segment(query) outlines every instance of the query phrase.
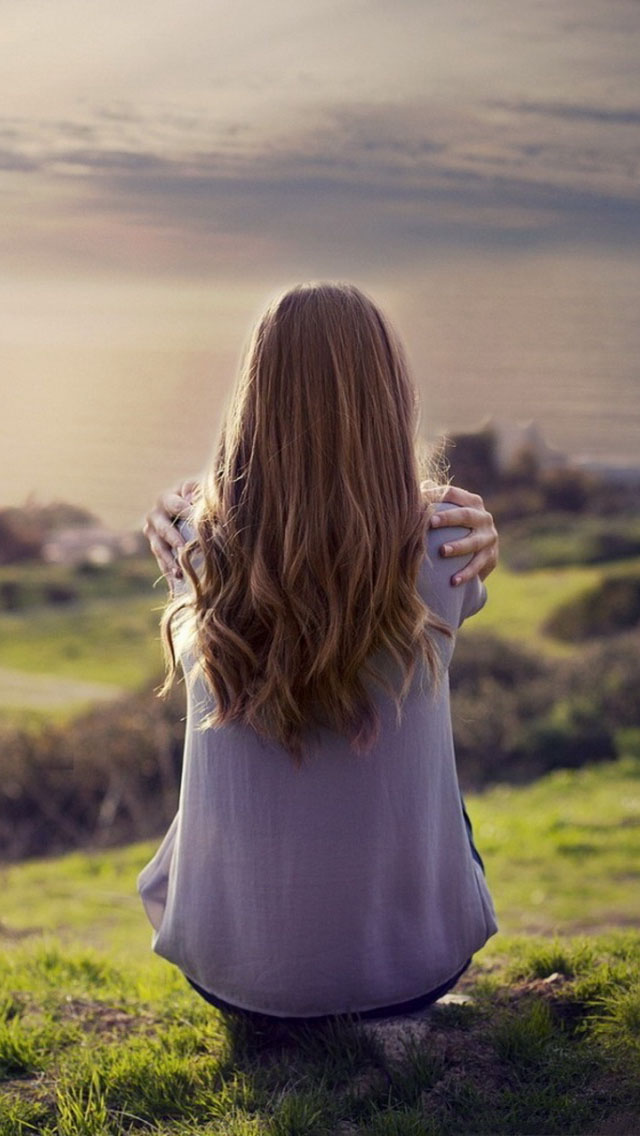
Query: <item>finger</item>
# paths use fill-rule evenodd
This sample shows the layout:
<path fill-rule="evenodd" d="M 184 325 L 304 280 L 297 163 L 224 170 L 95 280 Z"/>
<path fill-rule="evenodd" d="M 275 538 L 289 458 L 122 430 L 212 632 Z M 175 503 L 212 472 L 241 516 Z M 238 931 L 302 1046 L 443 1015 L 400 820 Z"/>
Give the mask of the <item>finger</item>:
<path fill-rule="evenodd" d="M 167 551 L 177 553 L 186 542 L 176 525 L 161 511 L 155 508 L 147 517 L 143 530 L 144 534 L 151 543 L 151 538 L 158 539 L 167 546 Z"/>
<path fill-rule="evenodd" d="M 492 523 L 492 519 L 486 511 L 473 507 L 463 507 L 450 510 L 440 511 L 431 518 L 431 527 L 442 527 L 446 526 L 465 527 L 476 529 Z"/>
<path fill-rule="evenodd" d="M 186 497 L 172 490 L 161 494 L 155 507 L 155 511 L 166 516 L 170 522 L 174 517 L 183 515 L 189 507 L 189 502 Z"/>
<path fill-rule="evenodd" d="M 192 498 L 199 486 L 199 480 L 191 478 L 183 482 L 180 488 L 180 496 L 188 500 Z"/>
<path fill-rule="evenodd" d="M 443 501 L 449 501 L 463 505 L 472 506 L 482 510 L 484 506 L 483 498 L 479 495 L 468 491 L 458 486 L 453 485 L 449 485 L 443 497 Z"/>
<path fill-rule="evenodd" d="M 439 552 L 442 557 L 459 557 L 484 550 L 487 545 L 487 540 L 483 534 L 476 532 L 458 540 L 446 543 L 441 546 Z"/>
<path fill-rule="evenodd" d="M 174 548 L 157 530 L 152 530 L 146 534 L 152 552 L 159 564 L 163 569 L 174 573 L 179 564 L 178 557 L 179 553 L 179 549 Z"/>
<path fill-rule="evenodd" d="M 463 585 L 476 576 L 480 576 L 481 580 L 488 574 L 486 554 L 479 552 L 474 556 L 464 568 L 456 572 L 451 579 L 451 584 L 458 587 Z"/>
<path fill-rule="evenodd" d="M 168 578 L 175 575 L 177 568 L 179 571 L 179 566 L 172 555 L 166 550 L 166 546 L 155 538 L 149 540 L 151 551 L 155 558 L 161 571 Z"/>
<path fill-rule="evenodd" d="M 180 548 L 175 547 L 164 539 L 163 535 L 153 530 L 144 533 L 148 541 L 152 552 L 162 569 L 165 570 L 174 571 L 177 564 Z"/>

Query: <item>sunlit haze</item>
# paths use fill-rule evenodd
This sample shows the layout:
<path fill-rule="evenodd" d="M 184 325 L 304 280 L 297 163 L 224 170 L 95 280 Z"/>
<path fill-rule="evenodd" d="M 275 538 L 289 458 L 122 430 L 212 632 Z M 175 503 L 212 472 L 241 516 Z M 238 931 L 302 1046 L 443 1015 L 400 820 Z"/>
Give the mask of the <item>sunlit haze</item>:
<path fill-rule="evenodd" d="M 176 0 L 100 6 L 72 0 L 0 0 L 4 47 L 0 155 L 3 176 L 0 245 L 0 354 L 3 386 L 2 505 L 34 495 L 86 504 L 112 524 L 135 525 L 159 489 L 202 468 L 212 449 L 243 345 L 260 308 L 278 289 L 303 279 L 347 279 L 365 288 L 388 311 L 406 342 L 421 396 L 423 434 L 475 426 L 484 416 L 538 421 L 551 442 L 569 453 L 629 462 L 638 460 L 638 301 L 640 297 L 639 88 L 640 7 L 632 0 L 488 0 L 480 6 L 464 0 L 325 0 L 178 4 Z"/>

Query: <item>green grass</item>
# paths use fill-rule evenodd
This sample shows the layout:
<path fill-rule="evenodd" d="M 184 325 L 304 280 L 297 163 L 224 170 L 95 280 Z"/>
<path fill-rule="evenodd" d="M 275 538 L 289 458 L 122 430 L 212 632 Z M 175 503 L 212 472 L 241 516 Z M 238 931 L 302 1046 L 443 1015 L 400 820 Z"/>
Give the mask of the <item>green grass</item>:
<path fill-rule="evenodd" d="M 161 665 L 161 651 L 159 639 L 159 609 L 163 603 L 161 594 L 151 593 L 147 596 L 112 601 L 107 599 L 83 602 L 68 608 L 45 607 L 19 613 L 3 613 L 0 617 L 0 635 L 2 642 L 0 665 L 34 673 L 47 673 L 81 680 L 103 682 L 134 689 L 156 673 Z"/>
<path fill-rule="evenodd" d="M 640 761 L 634 756 L 613 762 L 574 770 L 556 770 L 528 787 L 497 785 L 484 795 L 471 798 L 470 806 L 476 842 L 484 858 L 488 876 L 497 889 L 500 926 L 509 932 L 527 931 L 553 933 L 631 924 L 640 927 Z"/>
<path fill-rule="evenodd" d="M 478 963 L 465 988 L 471 1002 L 434 1008 L 429 1019 L 402 1026 L 359 1025 L 351 1020 L 301 1027 L 243 1022 L 225 1017 L 198 999 L 178 973 L 168 968 L 163 981 L 152 983 L 137 969 L 86 948 L 60 948 L 53 942 L 8 951 L 0 961 L 0 1131 L 5 1135 L 102 1136 L 124 1133 L 310 1136 L 426 1134 L 490 1134 L 635 1132 L 640 1115 L 640 934 L 619 932 L 592 938 L 503 940 L 500 960 L 489 969 Z M 607 1119 L 624 1126 L 601 1128 Z"/>
<path fill-rule="evenodd" d="M 499 787 L 465 799 L 496 906 L 500 930 L 477 955 L 455 990 L 470 995 L 471 1003 L 438 1006 L 426 1020 L 403 1028 L 339 1022 L 310 1029 L 251 1025 L 226 1018 L 197 998 L 177 969 L 150 951 L 151 930 L 135 890 L 135 876 L 157 847 L 160 838 L 117 850 L 77 853 L 3 868 L 0 969 L 0 1134 L 104 1136 L 123 1133 L 178 1134 L 364 1136 L 559 1133 L 636 1133 L 640 1122 L 640 757 L 628 757 L 610 764 L 554 773 L 527 787 Z"/>
<path fill-rule="evenodd" d="M 72 702 L 56 708 L 49 706 L 39 708 L 11 705 L 0 705 L 0 728 L 25 730 L 39 732 L 45 725 L 64 726 L 87 709 L 87 705 L 83 702 L 78 703 Z"/>
<path fill-rule="evenodd" d="M 90 577 L 82 597 L 71 605 L 35 605 L 21 611 L 0 613 L 0 666 L 32 674 L 53 674 L 62 678 L 104 683 L 132 690 L 157 677 L 163 668 L 158 624 L 167 589 L 161 581 L 155 591 L 151 586 L 152 574 L 148 567 L 138 565 L 135 588 L 118 577 L 102 581 L 104 595 L 99 592 L 99 577 Z M 638 571 L 640 559 L 586 567 L 557 568 L 527 573 L 513 573 L 501 564 L 488 581 L 489 598 L 485 608 L 463 627 L 464 636 L 488 630 L 551 656 L 569 655 L 576 648 L 556 641 L 540 630 L 551 611 L 609 574 Z M 2 711 L 5 720 L 20 722 L 20 706 L 10 706 Z M 148 591 L 139 595 L 140 571 L 149 571 Z M 59 570 L 36 565 L 32 570 L 41 586 L 43 573 Z M 64 717 L 64 709 L 56 705 L 53 712 Z"/>
<path fill-rule="evenodd" d="M 493 632 L 520 645 L 526 644 L 529 649 L 551 656 L 566 656 L 578 649 L 571 644 L 561 643 L 542 632 L 542 626 L 554 610 L 596 584 L 606 576 L 637 572 L 640 567 L 640 557 L 622 562 L 614 562 L 588 566 L 561 567 L 522 573 L 511 572 L 501 564 L 487 580 L 488 600 L 484 608 L 464 625 L 464 633 Z"/>
<path fill-rule="evenodd" d="M 47 605 L 57 595 L 60 606 L 93 599 L 130 597 L 136 594 L 147 594 L 160 574 L 155 561 L 150 554 L 116 560 L 112 563 L 102 566 L 88 566 L 80 567 L 64 564 L 51 564 L 40 561 L 29 561 L 16 564 L 0 565 L 0 605 L 5 609 L 13 608 L 21 610 Z"/>

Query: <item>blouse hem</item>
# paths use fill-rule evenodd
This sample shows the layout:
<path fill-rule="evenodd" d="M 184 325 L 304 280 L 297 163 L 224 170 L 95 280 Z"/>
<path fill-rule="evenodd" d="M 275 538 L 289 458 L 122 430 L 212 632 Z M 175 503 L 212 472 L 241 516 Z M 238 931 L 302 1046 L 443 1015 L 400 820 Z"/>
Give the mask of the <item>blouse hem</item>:
<path fill-rule="evenodd" d="M 442 979 L 427 991 L 423 991 L 416 995 L 394 999 L 390 1001 L 386 1000 L 359 1008 L 326 1010 L 315 1012 L 278 1011 L 271 1009 L 257 1008 L 226 997 L 216 992 L 210 991 L 180 968 L 186 978 L 201 987 L 204 992 L 227 1004 L 230 1008 L 276 1018 L 299 1018 L 304 1019 L 356 1015 L 378 1010 L 391 1010 L 395 1006 L 401 1007 L 407 1003 L 416 1002 L 429 996 L 431 992 L 437 990 L 455 978 L 470 965 L 474 952 L 468 956 L 446 977 Z"/>

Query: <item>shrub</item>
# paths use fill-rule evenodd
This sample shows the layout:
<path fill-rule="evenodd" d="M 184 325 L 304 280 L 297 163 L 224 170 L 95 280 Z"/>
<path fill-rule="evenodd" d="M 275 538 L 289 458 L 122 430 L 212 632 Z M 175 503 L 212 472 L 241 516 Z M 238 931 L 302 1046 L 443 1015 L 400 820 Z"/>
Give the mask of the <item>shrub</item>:
<path fill-rule="evenodd" d="M 496 781 L 527 782 L 554 768 L 571 768 L 595 761 L 610 760 L 619 755 L 626 731 L 640 727 L 640 633 L 631 631 L 588 647 L 578 658 L 554 661 L 533 659 L 529 654 L 490 636 L 471 636 L 457 645 L 451 672 L 453 730 L 459 776 L 463 790 L 474 791 Z"/>
<path fill-rule="evenodd" d="M 545 507 L 544 495 L 538 486 L 532 485 L 527 487 L 501 488 L 485 497 L 485 504 L 492 513 L 497 524 L 501 526 L 508 523 L 517 521 L 524 517 L 539 516 L 543 511 Z"/>
<path fill-rule="evenodd" d="M 0 511 L 0 563 L 8 563 L 33 559 L 40 556 L 45 533 L 38 521 L 24 510 L 13 508 L 6 508 Z"/>
<path fill-rule="evenodd" d="M 8 860 L 40 855 L 88 845 L 102 847 L 154 835 L 169 823 L 177 807 L 184 735 L 181 689 L 175 688 L 167 702 L 159 700 L 152 688 L 84 714 L 65 727 L 6 730 L 0 742 L 0 858 Z"/>
<path fill-rule="evenodd" d="M 71 603 L 77 601 L 78 597 L 77 589 L 70 585 L 62 583 L 52 583 L 45 586 L 44 591 L 44 597 L 46 602 L 54 605 L 61 605 Z"/>
<path fill-rule="evenodd" d="M 592 495 L 597 488 L 598 484 L 597 479 L 582 470 L 569 468 L 545 470 L 540 476 L 540 485 L 544 494 L 545 504 L 548 509 L 575 512 L 580 512 L 586 508 Z"/>
<path fill-rule="evenodd" d="M 545 631 L 559 639 L 572 641 L 604 636 L 636 626 L 640 621 L 640 574 L 605 577 L 599 584 L 558 607 L 547 620 L 544 626 Z"/>
<path fill-rule="evenodd" d="M 589 564 L 622 559 L 640 555 L 640 515 L 629 511 L 616 516 L 575 515 L 568 524 L 566 513 L 550 512 L 541 507 L 537 513 L 526 517 L 518 516 L 505 524 L 494 510 L 494 516 L 501 527 L 501 555 L 507 565 L 514 571 L 524 571 L 571 564 Z"/>
<path fill-rule="evenodd" d="M 588 644 L 567 669 L 564 688 L 569 699 L 579 697 L 582 692 L 589 692 L 590 699 L 603 721 L 613 730 L 640 728 L 640 631 L 630 630 L 604 641 Z"/>
<path fill-rule="evenodd" d="M 0 740 L 0 856 L 6 860 L 60 852 L 77 847 L 106 847 L 154 836 L 166 830 L 177 809 L 184 739 L 184 689 L 178 685 L 165 703 L 150 688 L 84 714 L 65 727 L 5 730 Z M 527 782 L 554 768 L 575 766 L 616 757 L 616 740 L 622 748 L 640 729 L 640 632 L 636 630 L 587 647 L 576 660 L 543 661 L 493 636 L 474 635 L 460 640 L 452 663 L 451 676 L 454 739 L 462 791 L 478 790 L 494 782 Z"/>
<path fill-rule="evenodd" d="M 450 684 L 452 691 L 463 687 L 467 693 L 473 693 L 488 676 L 508 689 L 526 684 L 547 673 L 548 667 L 540 658 L 490 633 L 463 637 L 457 642 L 450 670 Z"/>
<path fill-rule="evenodd" d="M 489 426 L 476 432 L 464 432 L 449 435 L 445 438 L 443 452 L 446 461 L 457 484 L 467 487 L 473 486 L 478 493 L 484 494 L 498 487 L 500 476 L 497 457 L 497 441 L 495 433 Z"/>
<path fill-rule="evenodd" d="M 25 598 L 24 591 L 19 581 L 14 579 L 6 579 L 0 582 L 0 609 L 6 611 L 20 611 L 25 604 Z"/>

